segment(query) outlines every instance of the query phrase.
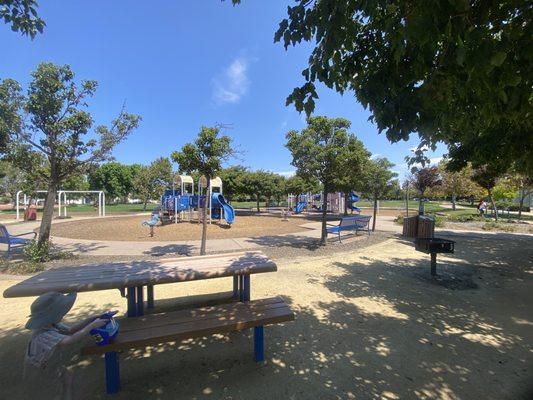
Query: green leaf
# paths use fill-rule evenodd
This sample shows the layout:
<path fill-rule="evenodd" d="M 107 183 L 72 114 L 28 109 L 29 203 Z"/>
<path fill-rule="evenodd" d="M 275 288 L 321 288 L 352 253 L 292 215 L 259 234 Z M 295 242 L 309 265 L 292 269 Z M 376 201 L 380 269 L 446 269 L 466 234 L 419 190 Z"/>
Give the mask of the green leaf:
<path fill-rule="evenodd" d="M 497 52 L 492 56 L 490 61 L 491 65 L 498 67 L 502 65 L 505 60 L 507 56 L 508 55 L 504 52 Z"/>
<path fill-rule="evenodd" d="M 457 48 L 456 57 L 456 61 L 458 65 L 463 66 L 466 56 L 466 51 L 464 47 L 459 47 Z"/>

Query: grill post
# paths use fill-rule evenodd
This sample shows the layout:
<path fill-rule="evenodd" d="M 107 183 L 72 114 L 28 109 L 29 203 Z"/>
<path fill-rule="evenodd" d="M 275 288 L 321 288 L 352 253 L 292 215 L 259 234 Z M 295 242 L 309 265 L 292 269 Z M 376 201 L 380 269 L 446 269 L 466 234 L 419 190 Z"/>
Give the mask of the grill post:
<path fill-rule="evenodd" d="M 436 276 L 436 268 L 437 262 L 436 264 L 437 257 L 437 253 L 433 252 L 431 252 L 431 274 L 432 276 Z"/>

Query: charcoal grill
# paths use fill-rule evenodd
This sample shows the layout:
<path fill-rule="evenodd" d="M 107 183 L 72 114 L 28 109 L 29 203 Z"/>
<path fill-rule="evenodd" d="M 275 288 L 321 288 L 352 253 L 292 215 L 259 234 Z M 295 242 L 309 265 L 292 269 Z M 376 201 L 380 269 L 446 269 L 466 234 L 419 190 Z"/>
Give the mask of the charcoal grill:
<path fill-rule="evenodd" d="M 417 251 L 420 251 L 431 255 L 431 275 L 434 276 L 436 275 L 437 255 L 439 253 L 454 253 L 454 246 L 455 242 L 451 240 L 439 238 L 415 238 L 415 247 Z"/>

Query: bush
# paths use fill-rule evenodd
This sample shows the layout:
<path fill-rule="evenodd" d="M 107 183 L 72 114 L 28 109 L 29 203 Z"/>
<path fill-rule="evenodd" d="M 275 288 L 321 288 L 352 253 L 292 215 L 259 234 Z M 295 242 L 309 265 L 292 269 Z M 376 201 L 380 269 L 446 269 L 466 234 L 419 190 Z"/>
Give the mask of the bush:
<path fill-rule="evenodd" d="M 50 242 L 48 241 L 41 245 L 40 246 L 37 240 L 33 240 L 27 244 L 23 249 L 24 258 L 31 263 L 40 263 L 45 262 L 50 260 Z"/>
<path fill-rule="evenodd" d="M 454 222 L 462 222 L 481 221 L 485 219 L 481 216 L 472 214 L 467 215 L 462 214 L 457 215 L 448 215 L 447 217 L 449 221 Z"/>
<path fill-rule="evenodd" d="M 443 216 L 434 215 L 435 227 L 443 227 L 445 222 L 445 218 L 441 217 Z"/>
<path fill-rule="evenodd" d="M 509 207 L 509 211 L 513 211 L 518 212 L 520 208 L 520 206 L 518 205 L 510 205 Z M 523 206 L 522 208 L 522 212 L 530 212 L 531 210 L 532 209 L 528 206 Z"/>
<path fill-rule="evenodd" d="M 486 222 L 482 227 L 483 230 L 491 231 L 493 230 L 497 230 L 507 232 L 511 232 L 515 231 L 515 227 L 497 222 Z"/>
<path fill-rule="evenodd" d="M 403 215 L 398 215 L 394 220 L 395 223 L 399 225 L 403 225 L 404 217 Z"/>

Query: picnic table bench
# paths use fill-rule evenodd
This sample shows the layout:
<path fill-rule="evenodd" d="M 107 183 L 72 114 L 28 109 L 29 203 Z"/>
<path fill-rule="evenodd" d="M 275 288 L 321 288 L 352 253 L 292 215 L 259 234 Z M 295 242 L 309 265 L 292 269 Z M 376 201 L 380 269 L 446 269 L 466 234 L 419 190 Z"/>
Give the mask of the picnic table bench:
<path fill-rule="evenodd" d="M 203 256 L 173 258 L 154 261 L 139 261 L 98 264 L 73 267 L 54 268 L 40 273 L 14 285 L 4 291 L 3 297 L 17 297 L 38 296 L 47 292 L 52 291 L 63 293 L 96 291 L 100 290 L 117 289 L 127 298 L 128 317 L 132 317 L 144 315 L 144 287 L 146 287 L 147 303 L 148 308 L 154 308 L 154 286 L 159 284 L 183 282 L 228 277 L 233 277 L 233 297 L 246 301 L 250 300 L 250 275 L 260 273 L 273 272 L 277 270 L 276 264 L 260 251 L 247 251 L 241 252 L 218 254 Z"/>
<path fill-rule="evenodd" d="M 337 234 L 339 242 L 341 242 L 341 233 L 348 231 L 355 232 L 357 234 L 358 231 L 367 231 L 369 236 L 370 234 L 369 224 L 372 216 L 360 215 L 355 216 L 348 216 L 342 217 L 337 225 L 328 224 L 326 230 L 328 234 Z"/>
<path fill-rule="evenodd" d="M 16 245 L 21 245 L 21 246 L 25 245 L 31 241 L 31 240 L 36 238 L 36 232 L 31 231 L 16 235 L 11 235 L 7 230 L 6 226 L 0 223 L 0 243 L 7 244 L 6 258 L 10 258 L 10 252 L 12 247 Z M 26 236 L 29 235 L 33 235 L 33 239 L 26 238 L 21 237 Z"/>
<path fill-rule="evenodd" d="M 118 392 L 120 388 L 119 361 L 118 352 L 131 349 L 217 334 L 254 328 L 254 357 L 256 362 L 264 361 L 264 326 L 294 320 L 294 314 L 281 298 L 277 297 L 241 303 L 234 303 L 217 306 L 155 314 L 121 321 L 121 326 L 119 334 L 113 342 L 104 346 L 91 345 L 82 349 L 82 355 L 105 355 L 106 383 L 106 391 L 110 394 Z"/>

